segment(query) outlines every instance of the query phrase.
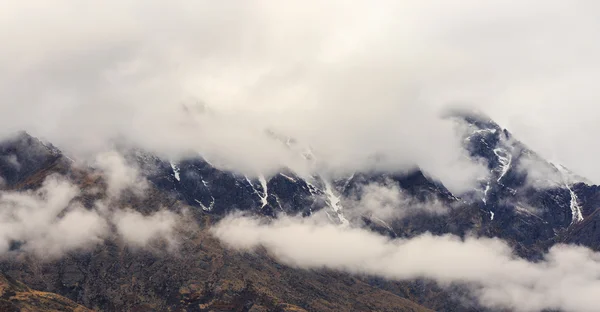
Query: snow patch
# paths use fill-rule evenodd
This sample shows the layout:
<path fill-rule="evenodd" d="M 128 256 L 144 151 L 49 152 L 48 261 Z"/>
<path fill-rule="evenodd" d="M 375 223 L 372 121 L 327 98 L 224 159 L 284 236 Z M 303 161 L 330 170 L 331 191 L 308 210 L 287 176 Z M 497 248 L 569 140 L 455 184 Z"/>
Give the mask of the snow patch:
<path fill-rule="evenodd" d="M 476 130 L 475 130 L 463 140 L 466 141 L 470 141 L 474 135 L 488 132 L 494 134 L 496 133 L 497 129 L 478 129 Z M 484 139 L 480 140 L 485 144 L 487 145 L 487 141 L 486 143 Z"/>
<path fill-rule="evenodd" d="M 335 195 L 331 186 L 329 182 L 328 181 L 324 181 L 325 188 L 324 191 L 326 196 L 327 196 L 329 203 L 331 207 L 337 215 L 339 220 L 343 226 L 349 226 L 349 222 L 345 217 L 342 212 L 343 208 L 341 205 L 341 201 L 339 197 Z"/>
<path fill-rule="evenodd" d="M 201 207 L 203 210 L 208 212 L 212 211 L 213 208 L 215 203 L 215 199 L 212 195 L 211 198 L 212 199 L 210 204 L 209 207 L 207 207 L 200 201 L 196 199 L 195 200 Z"/>
<path fill-rule="evenodd" d="M 472 135 L 473 134 L 482 133 L 487 132 L 491 132 L 489 133 L 495 134 L 497 130 L 498 129 L 493 128 L 491 129 L 480 129 L 473 131 Z"/>
<path fill-rule="evenodd" d="M 571 197 L 570 202 L 570 206 L 572 214 L 572 220 L 571 224 L 583 221 L 583 219 L 584 219 L 582 214 L 580 205 L 578 203 L 578 199 L 575 193 L 571 188 L 569 184 L 564 185 L 566 186 L 570 193 Z"/>
<path fill-rule="evenodd" d="M 490 220 L 492 220 L 493 222 L 494 218 L 494 214 L 495 216 L 494 212 L 490 211 Z"/>
<path fill-rule="evenodd" d="M 244 176 L 249 185 L 251 186 L 255 194 L 260 198 L 262 204 L 260 208 L 264 208 L 268 203 L 268 193 L 267 182 L 264 176 L 260 175 L 258 178 L 259 182 L 260 183 L 262 188 L 262 192 L 259 192 L 254 186 L 250 179 L 246 176 Z"/>
<path fill-rule="evenodd" d="M 501 165 L 501 173 L 497 181 L 498 183 L 504 177 L 509 170 L 511 165 L 512 157 L 512 155 L 508 153 L 504 150 L 499 148 L 497 148 L 493 150 L 493 151 L 498 158 L 499 161 Z"/>
<path fill-rule="evenodd" d="M 376 217 L 372 217 L 373 220 L 381 224 L 382 225 L 397 236 L 397 234 L 390 225 L 389 225 L 384 221 L 381 219 Z"/>
<path fill-rule="evenodd" d="M 210 166 L 214 168 L 216 168 L 208 159 L 201 154 L 200 155 L 201 157 L 204 161 L 205 162 Z"/>
<path fill-rule="evenodd" d="M 279 173 L 279 174 L 292 182 L 296 182 L 296 179 L 293 178 L 283 173 Z"/>
<path fill-rule="evenodd" d="M 173 171 L 175 179 L 178 181 L 180 181 L 180 169 L 177 165 L 172 162 L 170 162 L 170 165 Z"/>
<path fill-rule="evenodd" d="M 263 196 L 261 196 L 262 206 L 261 208 L 264 208 L 268 203 L 268 193 L 267 182 L 264 176 L 262 175 L 260 175 L 258 179 L 260 183 L 263 190 Z"/>
<path fill-rule="evenodd" d="M 486 203 L 487 205 L 487 194 L 491 188 L 490 184 L 489 180 L 484 191 L 484 198 L 483 196 L 482 200 L 485 206 Z"/>
<path fill-rule="evenodd" d="M 523 207 L 517 206 L 515 206 L 515 212 L 519 213 L 520 214 L 524 214 L 532 216 L 538 219 L 543 221 L 545 223 L 549 223 L 536 214 L 529 210 Z"/>
<path fill-rule="evenodd" d="M 277 203 L 279 207 L 283 212 L 284 210 L 277 196 L 274 196 Z"/>
<path fill-rule="evenodd" d="M 580 204 L 579 205 L 577 196 L 571 187 L 570 181 L 573 180 L 573 173 L 563 166 L 557 163 L 551 162 L 552 165 L 561 173 L 563 181 L 566 187 L 570 193 L 570 207 L 572 214 L 572 220 L 571 224 L 583 221 L 583 217 Z"/>
<path fill-rule="evenodd" d="M 319 194 L 319 189 L 311 183 L 310 183 L 309 179 L 304 179 L 305 182 L 308 187 L 308 189 L 311 194 L 315 196 Z"/>

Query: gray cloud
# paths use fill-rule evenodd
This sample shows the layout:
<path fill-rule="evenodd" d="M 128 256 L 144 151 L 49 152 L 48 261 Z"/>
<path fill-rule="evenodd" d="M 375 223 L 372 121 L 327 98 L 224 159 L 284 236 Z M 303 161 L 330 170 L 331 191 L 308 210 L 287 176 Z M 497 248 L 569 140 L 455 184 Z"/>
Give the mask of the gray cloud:
<path fill-rule="evenodd" d="M 326 224 L 309 219 L 289 218 L 278 219 L 268 223 L 249 217 L 231 216 L 223 220 L 212 229 L 213 234 L 231 247 L 246 251 L 262 246 L 282 262 L 290 265 L 309 269 L 326 268 L 360 274 L 374 275 L 390 279 L 403 280 L 426 278 L 435 280 L 444 285 L 451 283 L 463 283 L 469 285 L 481 304 L 494 308 L 506 308 L 516 311 L 532 312 L 548 309 L 560 309 L 566 311 L 595 311 L 597 307 L 597 293 L 600 288 L 600 255 L 582 247 L 559 245 L 553 247 L 541 262 L 532 263 L 514 256 L 509 246 L 499 239 L 469 237 L 463 240 L 452 235 L 436 236 L 426 234 L 410 239 L 390 239 L 362 229 Z"/>

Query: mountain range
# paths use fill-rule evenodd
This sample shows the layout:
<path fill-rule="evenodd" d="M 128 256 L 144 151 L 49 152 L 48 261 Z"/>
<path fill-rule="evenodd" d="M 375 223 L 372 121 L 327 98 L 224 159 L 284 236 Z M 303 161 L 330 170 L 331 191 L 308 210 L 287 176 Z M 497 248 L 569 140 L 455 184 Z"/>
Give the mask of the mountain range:
<path fill-rule="evenodd" d="M 28 241 L 13 241 L 0 262 L 0 285 L 4 289 L 0 303 L 10 310 L 34 311 L 38 307 L 55 311 L 251 311 L 491 311 L 470 298 L 469 289 L 460 285 L 441 286 L 428 279 L 393 281 L 371 276 L 353 275 L 329 269 L 306 270 L 281 263 L 266 250 L 244 253 L 230 250 L 211 234 L 210 227 L 230 214 L 241 212 L 267 219 L 294 216 L 306 218 L 321 216 L 340 226 L 361 226 L 388 238 L 411 238 L 428 232 L 436 235 L 453 234 L 459 236 L 495 237 L 506 241 L 518 256 L 533 262 L 540 260 L 551 247 L 561 243 L 581 245 L 600 252 L 599 208 L 600 188 L 562 166 L 545 160 L 488 117 L 480 114 L 461 112 L 451 117 L 464 128 L 463 146 L 473 161 L 485 164 L 489 174 L 478 180 L 476 188 L 456 195 L 428 173 L 418 168 L 396 172 L 378 170 L 353 172 L 344 176 L 299 173 L 288 168 L 274 174 L 250 176 L 222 169 L 202 156 L 173 161 L 136 148 L 124 148 L 120 151 L 128 162 L 136 167 L 149 186 L 142 197 L 134 192 L 126 193 L 110 205 L 149 215 L 161 209 L 176 212 L 186 211 L 186 225 L 178 229 L 179 241 L 177 248 L 171 250 L 158 240 L 146 248 L 133 248 L 114 235 L 91 247 L 69 251 L 59 257 L 42 259 L 27 252 Z M 82 192 L 75 200 L 91 210 L 96 202 L 108 197 L 108 177 L 98 168 L 79 164 L 53 145 L 22 132 L 0 143 L 0 174 L 2 191 L 23 193 L 39 190 L 48 177 L 60 176 L 77 186 Z M 384 218 L 370 211 L 355 208 L 369 196 L 368 185 L 400 191 L 402 202 L 392 202 L 389 216 Z M 319 160 L 309 149 L 303 149 L 302 157 L 308 162 Z M 295 140 L 274 136 L 282 144 L 296 149 Z M 441 213 L 426 208 L 439 205 Z"/>

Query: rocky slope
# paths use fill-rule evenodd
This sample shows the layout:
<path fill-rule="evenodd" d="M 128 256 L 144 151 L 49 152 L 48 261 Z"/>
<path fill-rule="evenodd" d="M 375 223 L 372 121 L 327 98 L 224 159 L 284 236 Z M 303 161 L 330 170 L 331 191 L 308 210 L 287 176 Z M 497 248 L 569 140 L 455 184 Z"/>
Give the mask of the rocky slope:
<path fill-rule="evenodd" d="M 11 312 L 32 312 L 36 311 L 43 312 L 86 312 L 91 310 L 57 294 L 33 290 L 26 285 L 0 274 L 0 311 Z"/>

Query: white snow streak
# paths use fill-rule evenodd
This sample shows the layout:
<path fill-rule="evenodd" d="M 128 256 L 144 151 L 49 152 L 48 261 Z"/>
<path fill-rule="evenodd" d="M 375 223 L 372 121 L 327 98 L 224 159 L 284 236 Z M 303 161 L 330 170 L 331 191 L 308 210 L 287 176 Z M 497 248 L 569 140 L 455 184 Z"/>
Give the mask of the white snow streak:
<path fill-rule="evenodd" d="M 495 216 L 494 212 L 490 211 L 490 220 L 494 220 L 494 214 Z"/>
<path fill-rule="evenodd" d="M 572 224 L 577 222 L 581 222 L 584 219 L 582 214 L 580 205 L 578 203 L 578 199 L 575 193 L 571 188 L 569 184 L 564 185 L 566 186 L 570 193 L 571 197 L 570 202 L 570 206 L 572 213 Z"/>
<path fill-rule="evenodd" d="M 343 207 L 342 207 L 340 202 L 341 202 L 340 198 L 334 194 L 333 190 L 329 182 L 328 181 L 324 181 L 325 189 L 324 191 L 328 198 L 331 207 L 336 213 L 338 217 L 338 218 L 342 225 L 347 226 L 349 225 L 349 221 L 344 216 L 342 211 Z"/>
<path fill-rule="evenodd" d="M 283 173 L 279 173 L 280 175 L 286 178 L 292 182 L 296 182 L 297 181 L 293 178 Z"/>
<path fill-rule="evenodd" d="M 372 217 L 373 220 L 376 221 L 381 224 L 385 227 L 390 231 L 396 235 L 398 235 L 397 234 L 390 225 L 389 225 L 384 221 L 381 219 L 376 217 Z"/>
<path fill-rule="evenodd" d="M 480 129 L 473 131 L 472 135 L 473 134 L 487 132 L 489 132 L 493 134 L 496 133 L 497 129 Z"/>
<path fill-rule="evenodd" d="M 515 212 L 522 214 L 526 214 L 527 215 L 532 216 L 544 222 L 545 223 L 549 223 L 533 212 L 523 207 L 517 206 L 515 206 Z"/>
<path fill-rule="evenodd" d="M 347 187 L 353 178 L 354 178 L 355 174 L 356 173 L 352 173 L 352 174 L 345 182 L 343 188 L 343 190 L 346 190 Z"/>
<path fill-rule="evenodd" d="M 484 197 L 482 199 L 483 203 L 486 204 L 487 204 L 487 194 L 491 188 L 489 180 L 484 191 Z"/>
<path fill-rule="evenodd" d="M 261 200 L 262 205 L 261 208 L 264 208 L 267 204 L 268 203 L 267 198 L 268 197 L 267 190 L 267 184 L 265 178 L 261 175 L 259 178 L 259 183 L 260 181 L 263 190 L 262 194 L 256 189 L 250 179 L 246 176 L 244 176 L 249 185 L 251 186 L 254 192 Z"/>
<path fill-rule="evenodd" d="M 310 183 L 309 179 L 305 179 L 305 183 L 306 183 L 311 194 L 316 196 L 317 194 L 318 196 L 318 189 L 314 185 Z M 311 177 L 311 179 L 314 179 L 314 177 Z"/>
<path fill-rule="evenodd" d="M 498 183 L 503 178 L 510 168 L 511 163 L 512 159 L 512 155 L 511 155 L 504 150 L 499 148 L 497 148 L 493 150 L 496 155 L 497 156 L 500 163 L 502 165 L 501 170 L 501 174 L 497 180 Z"/>
<path fill-rule="evenodd" d="M 215 203 L 215 199 L 211 194 L 211 199 L 212 199 L 210 204 L 209 207 L 206 207 L 203 203 L 196 199 L 195 200 L 199 205 L 200 203 L 201 208 L 205 211 L 210 212 L 213 208 Z"/>
<path fill-rule="evenodd" d="M 202 159 L 209 165 L 214 168 L 216 168 L 208 159 L 201 154 L 199 154 Z"/>
<path fill-rule="evenodd" d="M 581 207 L 578 202 L 578 199 L 575 193 L 572 189 L 569 180 L 573 174 L 565 167 L 561 165 L 556 163 L 552 163 L 558 170 L 561 174 L 566 188 L 569 190 L 571 199 L 570 200 L 570 206 L 572 214 L 572 220 L 571 224 L 575 223 L 580 222 L 584 219 L 582 214 Z"/>
<path fill-rule="evenodd" d="M 261 174 L 258 178 L 258 179 L 261 184 L 263 191 L 263 196 L 261 196 L 262 206 L 261 208 L 264 208 L 268 203 L 268 193 L 267 182 L 264 176 L 262 175 Z"/>
<path fill-rule="evenodd" d="M 468 141 L 470 141 L 472 136 L 479 133 L 489 132 L 493 134 L 496 133 L 497 130 L 495 129 L 478 129 L 470 133 L 472 134 L 468 136 L 463 140 Z"/>
<path fill-rule="evenodd" d="M 284 210 L 277 196 L 275 196 L 275 199 L 279 207 L 283 212 Z"/>
<path fill-rule="evenodd" d="M 175 179 L 178 181 L 180 181 L 180 168 L 172 162 L 170 162 L 170 165 L 173 171 Z"/>

